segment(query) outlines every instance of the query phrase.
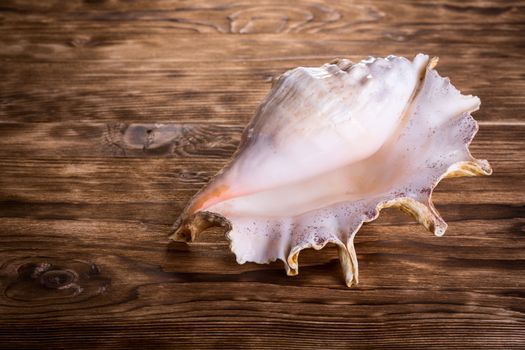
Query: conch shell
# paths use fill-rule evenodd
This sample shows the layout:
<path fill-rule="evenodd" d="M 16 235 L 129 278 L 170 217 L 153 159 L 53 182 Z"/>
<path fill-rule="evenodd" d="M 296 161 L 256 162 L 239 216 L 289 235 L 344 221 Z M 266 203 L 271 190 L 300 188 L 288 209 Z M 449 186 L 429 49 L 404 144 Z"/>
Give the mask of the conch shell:
<path fill-rule="evenodd" d="M 299 67 L 286 72 L 275 83 L 244 132 L 241 143 L 233 158 L 191 201 L 175 225 L 174 240 L 191 241 L 206 228 L 219 225 L 227 228 L 232 250 L 240 264 L 246 262 L 267 263 L 279 259 L 283 261 L 288 275 L 297 275 L 299 252 L 306 248 L 322 249 L 328 242 L 337 245 L 347 286 L 358 283 L 358 264 L 353 240 L 361 225 L 377 218 L 382 207 L 398 207 L 414 216 L 416 220 L 437 236 L 443 235 L 447 226 L 434 207 L 431 198 L 433 189 L 444 177 L 490 175 L 492 171 L 487 161 L 473 158 L 467 148 L 479 128 L 470 113 L 479 108 L 480 101 L 477 97 L 463 95 L 433 69 L 438 60 L 419 53 L 412 61 L 401 57 L 369 58 L 356 64 L 344 59 L 316 68 Z"/>

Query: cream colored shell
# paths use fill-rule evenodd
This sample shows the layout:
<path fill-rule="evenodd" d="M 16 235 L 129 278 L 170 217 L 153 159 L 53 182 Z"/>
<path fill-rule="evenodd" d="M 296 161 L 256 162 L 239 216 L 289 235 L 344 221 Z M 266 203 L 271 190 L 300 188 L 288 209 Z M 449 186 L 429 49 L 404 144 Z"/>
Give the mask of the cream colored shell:
<path fill-rule="evenodd" d="M 358 265 L 353 240 L 361 225 L 377 218 L 381 209 L 387 207 L 398 207 L 411 214 L 429 230 L 439 236 L 443 235 L 447 226 L 434 207 L 431 200 L 432 190 L 442 178 L 456 176 L 489 175 L 492 171 L 487 161 L 474 159 L 467 148 L 479 127 L 469 113 L 479 109 L 480 100 L 476 97 L 463 95 L 433 69 L 438 61 L 420 53 L 411 61 L 403 57 L 370 58 L 355 64 L 347 60 L 339 60 L 318 68 L 296 68 L 285 73 L 279 78 L 245 130 L 241 144 L 233 159 L 191 201 L 175 225 L 174 240 L 191 241 L 202 231 L 211 226 L 224 225 L 238 262 L 266 263 L 277 259 L 282 260 L 289 275 L 297 275 L 299 252 L 306 248 L 322 249 L 328 242 L 338 245 L 340 259 L 348 286 L 358 282 Z"/>

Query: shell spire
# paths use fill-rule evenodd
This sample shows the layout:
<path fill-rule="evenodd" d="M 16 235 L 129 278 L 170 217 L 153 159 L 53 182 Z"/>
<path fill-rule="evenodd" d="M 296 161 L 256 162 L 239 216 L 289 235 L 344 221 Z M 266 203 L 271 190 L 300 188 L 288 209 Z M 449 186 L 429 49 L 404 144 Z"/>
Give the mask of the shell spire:
<path fill-rule="evenodd" d="M 397 207 L 414 216 L 416 220 L 437 236 L 444 235 L 447 225 L 432 204 L 432 190 L 444 177 L 490 175 L 492 170 L 487 161 L 473 158 L 468 148 L 479 127 L 470 114 L 479 108 L 480 102 L 476 96 L 463 95 L 434 69 L 438 61 L 420 53 L 411 61 L 402 57 L 370 58 L 355 64 L 343 58 L 314 69 L 301 67 L 285 72 L 275 83 L 244 132 L 239 148 L 231 160 L 191 201 L 175 224 L 172 239 L 188 242 L 194 240 L 199 233 L 211 226 L 222 226 L 226 228 L 231 248 L 240 264 L 247 262 L 265 263 L 279 259 L 283 261 L 288 275 L 297 275 L 299 266 L 299 253 L 306 248 L 322 249 L 328 242 L 337 245 L 346 283 L 349 287 L 358 283 L 358 263 L 353 241 L 363 223 L 375 220 L 382 208 Z"/>

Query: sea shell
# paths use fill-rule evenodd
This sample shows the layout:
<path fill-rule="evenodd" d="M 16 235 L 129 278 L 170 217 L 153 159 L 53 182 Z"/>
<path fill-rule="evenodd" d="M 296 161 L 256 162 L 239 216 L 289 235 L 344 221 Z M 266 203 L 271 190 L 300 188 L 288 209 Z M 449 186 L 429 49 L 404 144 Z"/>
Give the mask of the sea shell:
<path fill-rule="evenodd" d="M 482 175 L 489 175 L 492 171 L 487 161 L 473 158 L 467 148 L 479 128 L 470 113 L 479 108 L 480 102 L 477 97 L 463 95 L 433 69 L 438 60 L 419 53 L 412 61 L 401 57 L 369 58 L 356 64 L 344 59 L 316 68 L 299 67 L 286 72 L 275 83 L 244 132 L 240 146 L 230 162 L 195 196 L 177 221 L 172 240 L 193 241 L 196 235 L 210 226 L 224 226 L 238 262 L 266 263 L 279 259 L 283 261 L 288 275 L 297 275 L 299 252 L 306 248 L 322 249 L 329 242 L 337 245 L 347 286 L 358 283 L 358 264 L 353 240 L 361 225 L 377 218 L 381 209 L 387 207 L 398 207 L 411 214 L 429 230 L 439 236 L 443 235 L 447 226 L 434 207 L 431 198 L 433 188 L 445 177 Z"/>

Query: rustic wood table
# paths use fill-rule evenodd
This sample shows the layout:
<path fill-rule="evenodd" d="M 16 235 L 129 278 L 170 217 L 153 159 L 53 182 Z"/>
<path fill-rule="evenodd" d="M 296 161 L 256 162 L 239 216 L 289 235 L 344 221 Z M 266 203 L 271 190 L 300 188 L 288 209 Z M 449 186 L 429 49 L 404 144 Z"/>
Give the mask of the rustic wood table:
<path fill-rule="evenodd" d="M 88 348 L 367 349 L 525 349 L 525 180 L 525 5 L 524 1 L 422 1 L 356 0 L 246 1 L 2 0 L 0 10 L 0 348 Z M 449 179 L 439 185 L 433 199 L 449 226 L 446 236 L 437 239 L 406 215 L 393 209 L 385 210 L 376 222 L 366 225 L 357 236 L 356 247 L 360 264 L 360 286 L 349 290 L 344 284 L 334 248 L 302 253 L 300 275 L 287 278 L 281 263 L 237 265 L 222 232 L 212 230 L 190 246 L 168 242 L 170 227 L 189 199 L 233 155 L 242 131 L 258 103 L 269 90 L 272 78 L 294 66 L 317 66 L 341 56 L 357 61 L 367 56 L 395 54 L 412 57 L 419 52 L 441 57 L 438 70 L 463 91 L 481 97 L 482 109 L 474 114 L 481 129 L 471 148 L 475 156 L 488 159 L 495 170 L 491 177 Z"/>

